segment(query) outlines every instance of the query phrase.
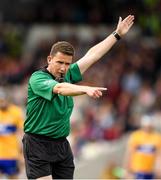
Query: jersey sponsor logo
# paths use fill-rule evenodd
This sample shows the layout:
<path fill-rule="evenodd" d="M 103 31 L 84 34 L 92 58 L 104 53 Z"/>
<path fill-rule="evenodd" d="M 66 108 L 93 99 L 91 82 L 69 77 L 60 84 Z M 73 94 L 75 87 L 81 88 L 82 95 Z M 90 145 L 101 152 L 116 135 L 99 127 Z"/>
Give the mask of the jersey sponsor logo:
<path fill-rule="evenodd" d="M 53 80 L 47 80 L 43 82 L 44 85 L 48 85 L 52 84 Z"/>
<path fill-rule="evenodd" d="M 16 132 L 17 128 L 16 126 L 12 125 L 0 124 L 0 135 L 8 135 Z"/>
<path fill-rule="evenodd" d="M 150 152 L 150 154 L 155 152 L 156 151 L 156 147 L 154 145 L 150 145 L 148 144 L 146 145 L 141 145 L 137 147 L 137 151 L 140 152 L 149 154 Z"/>

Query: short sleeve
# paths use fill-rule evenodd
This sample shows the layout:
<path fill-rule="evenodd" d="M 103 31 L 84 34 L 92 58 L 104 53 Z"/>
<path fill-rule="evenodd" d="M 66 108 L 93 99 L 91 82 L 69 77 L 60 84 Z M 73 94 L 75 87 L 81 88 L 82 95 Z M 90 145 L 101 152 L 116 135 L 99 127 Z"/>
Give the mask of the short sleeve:
<path fill-rule="evenodd" d="M 40 96 L 48 100 L 51 100 L 53 96 L 53 88 L 58 82 L 53 79 L 52 78 L 51 76 L 46 73 L 39 71 L 41 72 L 37 71 L 39 72 L 35 72 L 31 77 L 29 81 L 29 86 L 30 84 L 31 88 L 35 94 Z"/>
<path fill-rule="evenodd" d="M 82 80 L 82 76 L 79 68 L 77 64 L 78 63 L 75 63 L 71 65 L 67 73 L 67 77 L 69 77 L 71 83 L 76 83 Z"/>

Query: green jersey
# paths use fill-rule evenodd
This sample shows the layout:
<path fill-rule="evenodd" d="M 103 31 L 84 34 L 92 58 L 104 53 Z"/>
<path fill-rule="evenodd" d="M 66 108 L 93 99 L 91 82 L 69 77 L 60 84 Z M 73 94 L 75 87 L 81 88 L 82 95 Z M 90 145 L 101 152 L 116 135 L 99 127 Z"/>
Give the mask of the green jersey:
<path fill-rule="evenodd" d="M 65 137 L 69 135 L 70 129 L 70 118 L 73 108 L 73 98 L 70 96 L 63 96 L 59 94 L 54 94 L 53 92 L 53 88 L 58 82 L 54 80 L 54 77 L 47 71 L 40 70 L 33 73 L 29 80 L 28 89 L 28 99 L 27 104 L 26 119 L 24 125 L 24 131 L 27 133 L 31 133 L 43 135 L 55 138 Z M 76 83 L 83 79 L 82 78 L 78 65 L 75 63 L 70 66 L 70 67 L 68 71 L 65 76 L 65 82 L 74 83 Z"/>

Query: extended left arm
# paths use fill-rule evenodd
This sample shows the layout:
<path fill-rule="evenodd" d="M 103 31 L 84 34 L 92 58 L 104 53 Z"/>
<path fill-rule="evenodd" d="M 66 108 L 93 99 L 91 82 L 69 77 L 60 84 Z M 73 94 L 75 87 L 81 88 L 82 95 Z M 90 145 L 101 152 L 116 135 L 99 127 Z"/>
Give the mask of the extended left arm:
<path fill-rule="evenodd" d="M 93 64 L 99 60 L 104 54 L 108 52 L 111 48 L 117 41 L 116 37 L 112 34 L 111 33 L 108 37 L 96 45 L 89 49 L 89 51 L 77 62 L 82 75 L 92 64 Z M 121 37 L 127 33 L 133 24 L 134 18 L 134 16 L 132 15 L 128 15 L 123 21 L 121 17 L 120 16 L 119 21 L 116 29 L 115 32 Z"/>

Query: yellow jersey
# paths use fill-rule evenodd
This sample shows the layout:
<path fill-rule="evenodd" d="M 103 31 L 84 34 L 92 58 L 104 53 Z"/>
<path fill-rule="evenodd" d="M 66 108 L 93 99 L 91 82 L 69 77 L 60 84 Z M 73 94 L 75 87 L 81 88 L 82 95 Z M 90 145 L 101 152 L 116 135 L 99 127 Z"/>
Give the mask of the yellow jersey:
<path fill-rule="evenodd" d="M 133 132 L 130 137 L 128 144 L 128 147 L 129 145 L 131 150 L 132 148 L 132 153 L 130 161 L 130 167 L 133 172 L 139 172 L 148 173 L 152 173 L 154 169 L 155 165 L 156 156 L 161 147 L 161 136 L 160 134 L 155 132 L 149 133 L 146 132 L 142 130 L 138 130 L 138 131 Z"/>
<path fill-rule="evenodd" d="M 23 118 L 23 112 L 20 107 L 13 105 L 9 105 L 7 109 L 5 111 L 0 109 L 0 160 L 7 159 L 17 159 L 20 153 L 20 143 L 17 136 L 18 129 L 21 129 L 22 131 L 23 125 L 24 116 Z"/>

